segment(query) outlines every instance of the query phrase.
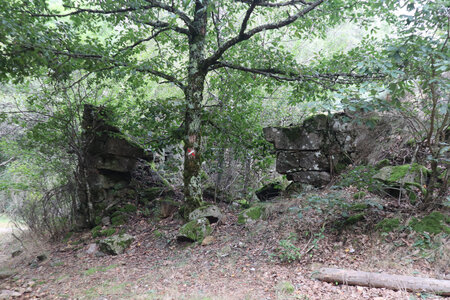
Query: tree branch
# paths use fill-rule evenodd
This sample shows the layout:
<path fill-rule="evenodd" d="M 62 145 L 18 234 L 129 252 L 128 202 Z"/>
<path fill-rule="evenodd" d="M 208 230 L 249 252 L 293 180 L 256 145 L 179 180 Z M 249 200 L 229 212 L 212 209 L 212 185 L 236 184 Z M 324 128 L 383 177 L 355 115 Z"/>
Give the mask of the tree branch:
<path fill-rule="evenodd" d="M 236 70 L 260 75 L 272 78 L 277 80 L 284 81 L 292 82 L 297 81 L 315 81 L 319 84 L 324 85 L 316 80 L 327 81 L 325 82 L 336 84 L 334 83 L 343 84 L 351 84 L 365 80 L 370 79 L 374 80 L 386 77 L 382 74 L 369 74 L 341 73 L 325 73 L 314 75 L 306 75 L 292 72 L 288 72 L 272 68 L 250 68 L 238 65 L 231 64 L 226 62 L 218 62 L 209 68 L 211 70 L 215 70 L 221 68 L 227 68 Z"/>
<path fill-rule="evenodd" d="M 252 29 L 245 33 L 240 33 L 223 44 L 217 51 L 204 61 L 204 67 L 207 68 L 213 64 L 229 49 L 235 45 L 241 42 L 249 39 L 256 34 L 268 30 L 272 30 L 281 28 L 291 24 L 308 13 L 313 10 L 326 0 L 318 0 L 307 7 L 305 9 L 301 10 L 292 16 L 280 21 L 272 23 L 267 23 L 256 27 Z M 247 12 L 250 10 L 251 6 Z"/>
<path fill-rule="evenodd" d="M 247 10 L 244 18 L 242 22 L 240 30 L 239 35 L 240 36 L 244 35 L 245 31 L 247 28 L 249 19 L 257 4 L 259 0 L 252 0 L 251 3 L 250 7 Z"/>
<path fill-rule="evenodd" d="M 127 63 L 116 60 L 102 55 L 94 54 L 80 53 L 76 53 L 51 49 L 43 49 L 49 51 L 56 55 L 64 56 L 72 58 L 81 59 L 92 59 L 109 63 L 116 67 L 133 67 Z M 185 90 L 185 85 L 179 80 L 173 76 L 167 74 L 161 71 L 155 70 L 151 68 L 144 66 L 136 66 L 135 69 L 136 71 L 150 74 L 162 78 L 177 85 L 180 89 Z M 105 68 L 100 69 L 102 70 L 110 69 L 109 67 Z"/>
<path fill-rule="evenodd" d="M 189 29 L 192 29 L 192 22 L 188 16 L 183 12 L 172 7 L 162 3 L 158 1 L 150 0 L 145 0 L 151 5 L 136 7 L 131 7 L 121 8 L 110 10 L 92 9 L 75 7 L 65 6 L 63 7 L 76 10 L 63 14 L 37 14 L 29 11 L 23 10 L 27 13 L 34 17 L 64 17 L 76 15 L 86 13 L 106 15 L 122 13 L 134 12 L 144 10 L 148 10 L 154 8 L 158 8 L 171 13 L 177 14 L 185 23 Z M 155 21 L 140 22 L 148 25 L 159 28 L 167 27 L 172 29 L 177 32 L 185 34 L 190 34 L 188 29 L 172 25 L 167 22 L 157 20 Z"/>
<path fill-rule="evenodd" d="M 114 58 L 122 52 L 133 49 L 144 42 L 147 42 L 154 39 L 155 38 L 161 33 L 165 31 L 169 30 L 169 28 L 163 28 L 150 36 L 150 37 L 143 39 L 137 41 L 131 45 L 128 46 L 123 48 L 119 49 L 117 53 L 112 56 Z"/>
<path fill-rule="evenodd" d="M 145 1 L 149 3 L 154 7 L 159 8 L 165 10 L 165 11 L 173 13 L 179 16 L 180 19 L 183 20 L 186 25 L 187 25 L 192 31 L 193 27 L 192 21 L 187 14 L 180 10 L 173 7 L 173 5 L 171 6 L 158 1 L 152 0 L 147 0 Z"/>
<path fill-rule="evenodd" d="M 257 3 L 257 6 L 268 7 L 280 7 L 293 6 L 297 4 L 308 5 L 310 5 L 314 3 L 303 1 L 305 0 L 292 0 L 290 1 L 278 3 L 267 2 L 267 1 Z M 238 0 L 238 2 L 246 3 L 251 4 L 252 2 L 252 0 Z"/>

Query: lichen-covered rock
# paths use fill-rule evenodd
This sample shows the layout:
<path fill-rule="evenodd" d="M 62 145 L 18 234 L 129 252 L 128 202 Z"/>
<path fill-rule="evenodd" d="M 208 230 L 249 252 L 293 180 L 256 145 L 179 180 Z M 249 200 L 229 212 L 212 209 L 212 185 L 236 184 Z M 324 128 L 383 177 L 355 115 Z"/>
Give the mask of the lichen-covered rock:
<path fill-rule="evenodd" d="M 415 163 L 413 164 L 408 164 L 397 166 L 387 166 L 380 169 L 378 173 L 373 176 L 373 178 L 392 186 L 416 186 L 420 188 L 425 183 L 430 171 L 423 166 Z"/>
<path fill-rule="evenodd" d="M 330 160 L 320 151 L 303 151 L 299 152 L 293 151 L 283 151 L 277 153 L 276 168 L 277 172 L 281 174 L 285 174 L 288 172 L 302 171 L 306 170 L 319 171 L 329 171 L 330 167 Z"/>
<path fill-rule="evenodd" d="M 101 252 L 112 255 L 116 255 L 124 253 L 124 252 L 131 244 L 134 240 L 134 237 L 130 235 L 126 234 L 118 234 L 120 235 L 115 235 L 104 239 L 100 241 L 99 242 L 99 248 Z"/>
<path fill-rule="evenodd" d="M 207 218 L 210 223 L 215 223 L 221 220 L 223 216 L 218 206 L 212 205 L 206 205 L 196 209 L 189 214 L 189 220 L 194 220 L 202 218 Z"/>
<path fill-rule="evenodd" d="M 241 212 L 238 217 L 238 224 L 243 224 L 250 223 L 257 220 L 261 219 L 265 210 L 265 207 L 261 205 L 256 205 Z"/>
<path fill-rule="evenodd" d="M 266 140 L 270 142 L 274 143 L 276 149 L 289 150 L 304 150 L 308 151 L 315 150 L 319 150 L 322 146 L 325 138 L 325 134 L 320 132 L 310 132 L 300 127 L 269 127 L 263 129 Z"/>
<path fill-rule="evenodd" d="M 295 172 L 287 174 L 287 179 L 296 182 L 298 182 L 312 185 L 317 187 L 325 185 L 329 183 L 331 179 L 331 177 L 330 173 L 323 171 L 298 171 L 300 172 Z"/>
<path fill-rule="evenodd" d="M 209 235 L 212 231 L 209 220 L 205 218 L 201 218 L 194 220 L 190 221 L 182 226 L 179 231 L 177 238 L 179 241 L 202 242 L 205 237 Z"/>

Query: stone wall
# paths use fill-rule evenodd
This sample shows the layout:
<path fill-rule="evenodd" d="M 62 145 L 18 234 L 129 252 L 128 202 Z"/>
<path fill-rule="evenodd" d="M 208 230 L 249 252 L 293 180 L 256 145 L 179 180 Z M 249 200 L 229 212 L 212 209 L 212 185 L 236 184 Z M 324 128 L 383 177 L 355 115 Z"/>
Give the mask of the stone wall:
<path fill-rule="evenodd" d="M 122 134 L 118 128 L 109 124 L 109 115 L 104 107 L 96 107 L 92 105 L 85 105 L 82 123 L 83 158 L 79 164 L 79 184 L 80 212 L 84 218 L 83 223 L 86 225 L 91 225 L 95 217 L 102 216 L 105 210 L 116 204 L 119 204 L 123 199 L 131 180 L 131 175 L 139 159 L 143 159 L 149 161 L 153 159 L 152 153 L 148 153 L 138 146 L 131 142 Z"/>
<path fill-rule="evenodd" d="M 276 166 L 277 173 L 286 174 L 288 179 L 297 182 L 309 184 L 315 186 L 322 186 L 329 183 L 333 175 L 344 169 L 346 165 L 355 160 L 370 160 L 370 154 L 376 145 L 379 136 L 391 131 L 391 127 L 386 120 L 373 115 L 361 117 L 350 116 L 344 113 L 329 116 L 319 115 L 308 118 L 300 126 L 284 127 L 270 127 L 264 128 L 265 139 L 274 145 L 277 153 Z"/>

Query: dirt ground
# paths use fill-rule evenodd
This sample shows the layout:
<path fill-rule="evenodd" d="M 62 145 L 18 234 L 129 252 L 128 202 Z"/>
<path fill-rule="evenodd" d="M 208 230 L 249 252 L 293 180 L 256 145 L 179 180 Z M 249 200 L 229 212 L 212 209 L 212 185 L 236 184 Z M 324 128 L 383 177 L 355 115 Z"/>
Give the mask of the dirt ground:
<path fill-rule="evenodd" d="M 17 299 L 218 299 L 375 299 L 441 299 L 434 295 L 384 289 L 331 284 L 314 280 L 315 271 L 323 266 L 368 271 L 448 279 L 448 255 L 435 253 L 432 260 L 429 252 L 424 252 L 415 248 L 410 237 L 400 236 L 393 240 L 388 236 L 381 237 L 378 233 L 353 227 L 338 233 L 325 231 L 302 237 L 303 225 L 295 220 L 295 215 L 288 215 L 287 210 L 275 209 L 265 219 L 246 225 L 237 225 L 237 211 L 223 206 L 225 217 L 214 229 L 208 245 L 180 243 L 174 238 L 181 222 L 173 217 L 156 222 L 150 222 L 142 216 L 136 216 L 123 229 L 134 236 L 135 240 L 125 254 L 114 256 L 87 253 L 90 244 L 94 243 L 90 232 L 75 234 L 66 242 L 44 243 L 36 240 L 26 234 L 21 235 L 21 241 L 12 237 L 10 231 L 0 232 L 0 270 L 15 270 L 16 275 L 0 281 L 0 291 L 16 292 Z M 294 234 L 298 236 L 293 244 L 305 254 L 291 263 L 280 261 L 280 241 Z M 11 258 L 11 252 L 24 246 L 24 252 L 15 258 Z M 47 257 L 41 262 L 35 257 L 44 253 Z M 428 250 L 431 251 L 449 251 L 448 247 Z"/>

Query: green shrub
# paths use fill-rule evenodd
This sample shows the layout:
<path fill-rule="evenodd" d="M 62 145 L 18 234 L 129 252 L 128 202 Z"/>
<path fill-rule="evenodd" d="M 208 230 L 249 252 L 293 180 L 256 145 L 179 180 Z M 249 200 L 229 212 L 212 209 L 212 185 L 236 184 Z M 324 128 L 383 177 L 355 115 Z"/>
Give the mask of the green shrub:
<path fill-rule="evenodd" d="M 279 247 L 277 255 L 277 257 L 281 260 L 279 261 L 291 263 L 295 261 L 300 259 L 302 256 L 301 250 L 295 246 L 292 242 L 292 239 L 284 239 L 279 241 Z"/>

